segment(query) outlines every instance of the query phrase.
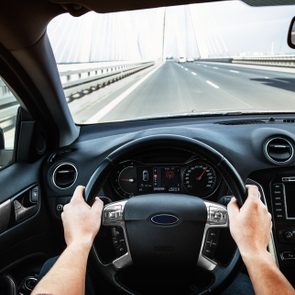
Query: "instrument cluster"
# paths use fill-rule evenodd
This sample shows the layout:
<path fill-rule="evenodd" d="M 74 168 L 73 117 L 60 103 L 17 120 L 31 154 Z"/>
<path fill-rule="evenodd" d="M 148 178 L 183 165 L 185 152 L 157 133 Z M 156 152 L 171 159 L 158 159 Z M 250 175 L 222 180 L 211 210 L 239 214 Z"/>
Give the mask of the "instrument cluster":
<path fill-rule="evenodd" d="M 137 195 L 155 193 L 182 193 L 194 195 L 203 198 L 210 197 L 216 191 L 220 184 L 221 179 L 217 173 L 215 168 L 205 160 L 196 158 L 187 162 L 179 164 L 163 163 L 158 164 L 152 163 L 144 163 L 137 161 L 128 160 L 120 163 L 113 176 L 113 187 L 118 195 L 124 198 L 133 197 L 131 196 Z"/>

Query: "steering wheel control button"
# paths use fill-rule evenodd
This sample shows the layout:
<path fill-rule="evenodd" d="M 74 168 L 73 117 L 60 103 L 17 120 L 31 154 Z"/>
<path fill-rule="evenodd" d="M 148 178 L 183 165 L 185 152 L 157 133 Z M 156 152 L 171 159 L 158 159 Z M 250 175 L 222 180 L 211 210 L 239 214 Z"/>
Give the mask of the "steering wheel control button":
<path fill-rule="evenodd" d="M 205 242 L 203 249 L 203 255 L 209 258 L 213 258 L 218 245 L 219 234 L 219 230 L 215 228 L 209 228 L 206 235 Z"/>
<path fill-rule="evenodd" d="M 116 205 L 109 208 L 105 208 L 104 213 L 104 222 L 106 223 L 116 221 L 121 221 L 123 217 L 122 206 L 120 205 Z"/>
<path fill-rule="evenodd" d="M 211 224 L 222 225 L 227 223 L 227 211 L 224 209 L 214 207 L 210 206 L 209 209 L 209 223 Z"/>
<path fill-rule="evenodd" d="M 126 243 L 124 237 L 123 229 L 119 227 L 115 227 L 113 228 L 112 229 L 112 238 L 113 246 L 114 246 L 117 257 L 121 256 L 127 252 L 127 248 Z"/>

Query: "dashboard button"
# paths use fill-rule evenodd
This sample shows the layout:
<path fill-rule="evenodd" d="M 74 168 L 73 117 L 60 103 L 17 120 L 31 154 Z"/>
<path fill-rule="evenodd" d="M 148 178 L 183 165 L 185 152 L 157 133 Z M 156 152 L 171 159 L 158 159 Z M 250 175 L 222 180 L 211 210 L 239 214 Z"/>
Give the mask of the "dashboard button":
<path fill-rule="evenodd" d="M 57 204 L 56 208 L 57 212 L 62 212 L 63 210 L 63 204 Z"/>
<path fill-rule="evenodd" d="M 274 198 L 279 197 L 283 197 L 283 184 L 281 183 L 275 183 L 274 185 L 273 183 L 272 189 L 272 193 Z"/>
<path fill-rule="evenodd" d="M 284 261 L 285 260 L 294 260 L 295 258 L 295 252 L 293 251 L 283 251 L 280 255 L 282 260 Z"/>
<path fill-rule="evenodd" d="M 285 231 L 283 234 L 285 240 L 291 240 L 293 237 L 293 232 L 289 231 Z"/>

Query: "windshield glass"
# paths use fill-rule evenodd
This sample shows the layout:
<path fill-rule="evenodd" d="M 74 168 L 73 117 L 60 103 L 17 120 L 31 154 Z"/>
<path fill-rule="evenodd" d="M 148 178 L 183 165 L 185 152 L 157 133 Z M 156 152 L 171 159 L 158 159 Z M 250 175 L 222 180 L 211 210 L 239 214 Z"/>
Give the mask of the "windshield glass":
<path fill-rule="evenodd" d="M 239 112 L 243 113 L 272 112 L 294 112 L 295 108 L 294 92 L 295 52 L 287 46 L 287 35 L 290 22 L 294 15 L 294 7 L 287 6 L 265 7 L 251 7 L 239 1 L 218 2 L 106 14 L 88 13 L 78 18 L 65 14 L 57 17 L 49 24 L 48 33 L 52 45 L 66 98 L 75 121 L 83 124 L 160 117 Z"/>

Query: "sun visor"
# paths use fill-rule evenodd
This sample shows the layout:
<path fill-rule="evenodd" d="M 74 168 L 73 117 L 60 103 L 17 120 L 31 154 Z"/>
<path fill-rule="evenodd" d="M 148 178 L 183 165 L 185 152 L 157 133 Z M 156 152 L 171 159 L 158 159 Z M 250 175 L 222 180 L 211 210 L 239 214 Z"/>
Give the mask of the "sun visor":
<path fill-rule="evenodd" d="M 55 3 L 60 5 L 71 14 L 74 16 L 78 16 L 88 11 L 95 11 L 99 13 L 115 12 L 119 11 L 132 10 L 144 9 L 162 7 L 168 6 L 181 5 L 193 3 L 216 2 L 211 0 L 157 0 L 140 0 L 142 1 L 134 0 L 125 0 L 127 1 L 117 0 L 102 1 L 94 0 L 50 0 L 50 2 Z"/>
<path fill-rule="evenodd" d="M 274 6 L 289 5 L 293 5 L 295 4 L 295 0 L 258 0 L 260 1 L 254 0 L 241 0 L 245 3 L 251 6 L 257 6 L 255 7 L 266 6 Z"/>

